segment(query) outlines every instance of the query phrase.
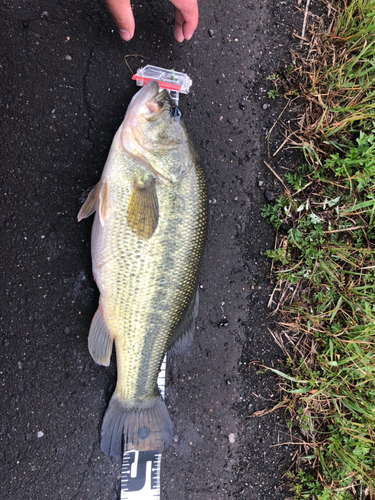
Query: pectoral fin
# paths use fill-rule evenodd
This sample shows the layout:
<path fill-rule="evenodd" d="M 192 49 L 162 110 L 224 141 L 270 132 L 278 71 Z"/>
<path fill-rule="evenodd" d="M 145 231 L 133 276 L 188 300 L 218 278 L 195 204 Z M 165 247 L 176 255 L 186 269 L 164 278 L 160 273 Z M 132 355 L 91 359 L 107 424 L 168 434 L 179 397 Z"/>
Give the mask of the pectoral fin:
<path fill-rule="evenodd" d="M 99 205 L 99 209 L 98 211 L 100 219 L 101 225 L 103 226 L 105 219 L 107 203 L 107 182 L 99 182 L 90 192 L 85 202 L 81 208 L 79 212 L 77 217 L 78 221 L 79 221 L 92 215 L 96 211 Z"/>
<path fill-rule="evenodd" d="M 89 351 L 95 362 L 102 365 L 107 366 L 109 365 L 113 344 L 113 339 L 108 330 L 103 317 L 102 306 L 101 308 L 100 304 L 92 320 L 89 332 L 88 343 Z"/>
<path fill-rule="evenodd" d="M 142 239 L 149 239 L 155 231 L 158 223 L 158 202 L 155 184 L 155 180 L 153 177 L 149 177 L 144 182 L 138 181 L 140 180 L 135 181 L 129 200 L 127 212 L 127 221 L 130 229 Z"/>

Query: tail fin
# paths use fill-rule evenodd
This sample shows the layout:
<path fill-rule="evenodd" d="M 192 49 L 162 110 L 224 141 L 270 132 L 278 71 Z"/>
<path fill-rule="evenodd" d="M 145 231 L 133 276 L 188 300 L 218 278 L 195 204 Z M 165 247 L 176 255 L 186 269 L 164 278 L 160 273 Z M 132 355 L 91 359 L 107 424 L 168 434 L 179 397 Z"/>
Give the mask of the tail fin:
<path fill-rule="evenodd" d="M 168 448 L 172 443 L 172 427 L 170 417 L 165 404 L 159 396 L 152 399 L 145 405 L 141 408 L 130 407 L 121 403 L 113 394 L 103 420 L 101 434 L 101 451 L 107 455 L 114 456 L 121 456 L 123 452 L 133 449 L 140 451 L 144 451 L 153 450 L 161 452 Z"/>

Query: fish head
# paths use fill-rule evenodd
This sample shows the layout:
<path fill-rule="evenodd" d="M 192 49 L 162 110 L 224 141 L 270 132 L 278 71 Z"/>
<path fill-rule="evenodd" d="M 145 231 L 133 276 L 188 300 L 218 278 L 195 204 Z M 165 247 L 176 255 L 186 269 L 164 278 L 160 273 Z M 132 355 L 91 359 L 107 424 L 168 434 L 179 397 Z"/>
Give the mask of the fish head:
<path fill-rule="evenodd" d="M 182 177 L 191 167 L 191 148 L 187 137 L 185 128 L 180 120 L 181 114 L 174 104 L 166 90 L 160 91 L 159 84 L 155 81 L 151 81 L 134 96 L 130 103 L 123 122 L 119 130 L 119 138 L 121 146 L 125 152 L 138 159 L 143 163 L 148 165 L 150 169 L 162 179 L 175 181 Z"/>

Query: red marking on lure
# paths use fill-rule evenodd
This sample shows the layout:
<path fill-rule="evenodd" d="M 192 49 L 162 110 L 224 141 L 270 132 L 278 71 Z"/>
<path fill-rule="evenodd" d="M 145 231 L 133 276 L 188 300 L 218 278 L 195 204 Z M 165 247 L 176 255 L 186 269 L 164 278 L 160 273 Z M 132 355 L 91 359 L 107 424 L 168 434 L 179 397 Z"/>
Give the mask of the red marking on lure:
<path fill-rule="evenodd" d="M 132 76 L 132 79 L 135 80 L 142 82 L 142 84 L 145 84 L 151 81 L 157 81 L 159 85 L 160 88 L 168 90 L 175 91 L 179 92 L 181 90 L 182 86 L 177 84 L 168 83 L 150 78 L 140 76 L 136 74 Z"/>

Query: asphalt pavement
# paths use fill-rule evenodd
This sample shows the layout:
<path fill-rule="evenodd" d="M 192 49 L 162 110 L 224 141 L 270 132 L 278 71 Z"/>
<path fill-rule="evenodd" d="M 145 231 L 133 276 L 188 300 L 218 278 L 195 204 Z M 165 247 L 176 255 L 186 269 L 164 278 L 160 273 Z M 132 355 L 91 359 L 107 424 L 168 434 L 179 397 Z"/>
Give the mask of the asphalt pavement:
<path fill-rule="evenodd" d="M 16 500 L 62 499 L 103 500 L 118 498 L 120 486 L 120 463 L 101 454 L 99 444 L 101 420 L 116 381 L 115 359 L 109 368 L 96 365 L 87 351 L 87 332 L 99 297 L 91 272 L 90 237 L 92 219 L 77 223 L 76 217 L 87 190 L 98 181 L 114 134 L 137 87 L 130 77 L 140 67 L 150 64 L 185 72 L 194 80 L 190 94 L 180 98 L 180 109 L 204 165 L 209 185 L 209 228 L 200 278 L 200 309 L 193 347 L 168 362 L 166 398 L 173 424 L 174 444 L 162 459 L 162 500 L 285 499 L 284 474 L 292 458 L 283 413 L 272 412 L 262 417 L 254 417 L 257 411 L 270 409 L 278 399 L 278 384 L 273 374 L 258 368 L 262 365 L 279 366 L 283 358 L 268 329 L 275 327 L 267 305 L 272 286 L 268 278 L 270 268 L 263 252 L 273 246 L 273 232 L 260 214 L 265 191 L 281 191 L 277 180 L 264 164 L 264 160 L 280 170 L 290 167 L 288 156 L 269 157 L 265 136 L 285 104 L 280 99 L 272 100 L 267 93 L 273 86 L 268 77 L 289 59 L 288 51 L 294 26 L 298 30 L 302 22 L 294 1 L 250 0 L 244 2 L 200 1 L 200 23 L 192 40 L 179 45 L 172 37 L 173 9 L 167 0 L 140 0 L 134 7 L 136 26 L 135 38 L 128 43 L 121 40 L 103 2 L 98 0 L 64 1 L 4 0 L 1 5 L 0 49 L 1 163 L 0 197 L 1 209 L 1 374 L 2 384 L 0 446 L 1 453 L 0 498 Z M 276 150 L 284 137 L 275 128 L 270 141 L 271 152 Z"/>

